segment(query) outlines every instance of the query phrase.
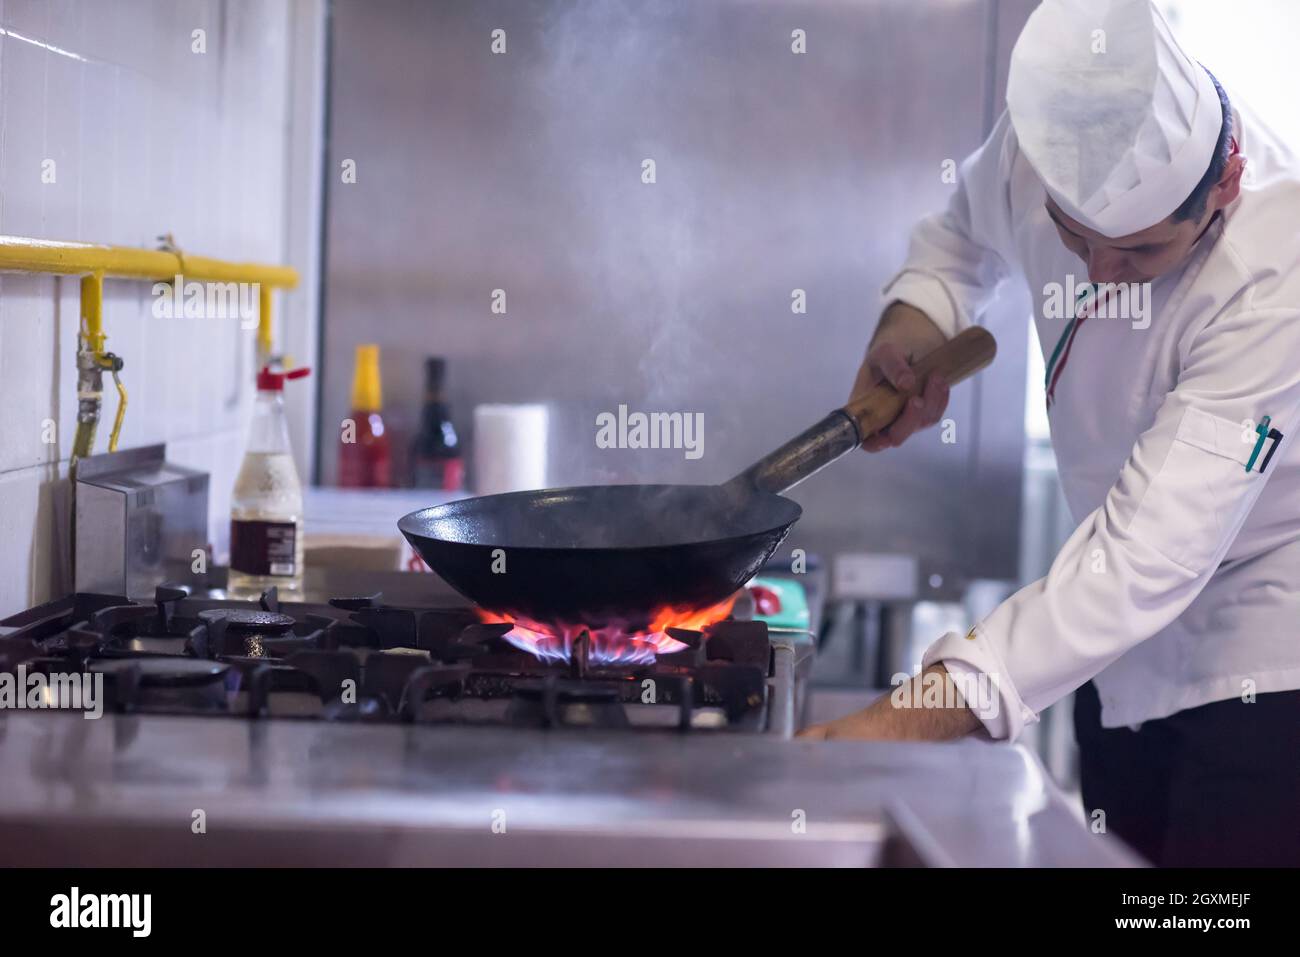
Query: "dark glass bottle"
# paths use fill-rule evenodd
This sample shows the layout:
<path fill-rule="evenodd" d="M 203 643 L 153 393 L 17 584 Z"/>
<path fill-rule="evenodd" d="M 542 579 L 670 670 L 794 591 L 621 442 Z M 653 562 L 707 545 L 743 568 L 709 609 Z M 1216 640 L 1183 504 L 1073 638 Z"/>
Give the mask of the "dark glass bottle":
<path fill-rule="evenodd" d="M 425 362 L 425 391 L 419 431 L 412 446 L 411 463 L 411 483 L 413 487 L 432 488 L 450 491 L 460 490 L 463 483 L 463 461 L 458 440 L 443 393 L 447 362 L 442 357 L 428 357 Z"/>

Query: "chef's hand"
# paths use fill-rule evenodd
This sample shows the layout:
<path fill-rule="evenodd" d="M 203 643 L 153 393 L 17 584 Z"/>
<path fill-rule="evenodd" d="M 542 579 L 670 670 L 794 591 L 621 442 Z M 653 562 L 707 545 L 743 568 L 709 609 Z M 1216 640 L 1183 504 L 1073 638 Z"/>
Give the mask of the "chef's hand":
<path fill-rule="evenodd" d="M 959 690 L 954 688 L 955 697 L 950 699 L 946 692 L 939 700 L 956 700 L 958 707 L 896 707 L 891 693 L 884 694 L 865 709 L 833 721 L 808 727 L 798 733 L 797 737 L 811 740 L 940 741 L 950 740 L 983 730 L 983 725 L 973 712 L 963 704 Z M 914 686 L 903 700 L 918 701 L 933 700 L 924 691 L 925 681 L 941 680 L 946 683 L 952 681 L 942 663 L 934 663 L 922 673 L 910 679 Z"/>
<path fill-rule="evenodd" d="M 797 733 L 796 737 L 811 740 L 830 740 L 834 739 L 853 740 L 891 740 L 868 708 L 833 721 L 807 727 Z"/>
<path fill-rule="evenodd" d="M 945 336 L 923 312 L 904 303 L 894 302 L 886 309 L 864 360 L 859 368 L 849 401 L 866 393 L 881 382 L 887 382 L 901 391 L 909 391 L 918 386 L 908 358 L 918 359 L 945 342 Z M 949 385 L 939 374 L 931 374 L 921 386 L 919 394 L 908 400 L 903 409 L 890 425 L 865 439 L 862 446 L 868 453 L 899 446 L 914 432 L 938 423 L 946 409 L 949 399 Z"/>

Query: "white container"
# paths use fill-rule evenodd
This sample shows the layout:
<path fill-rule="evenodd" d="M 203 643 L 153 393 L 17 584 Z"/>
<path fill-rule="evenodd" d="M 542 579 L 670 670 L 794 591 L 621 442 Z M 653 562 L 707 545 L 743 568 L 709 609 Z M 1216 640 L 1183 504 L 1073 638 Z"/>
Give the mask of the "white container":
<path fill-rule="evenodd" d="M 544 404 L 484 404 L 474 408 L 473 462 L 475 491 L 481 495 L 546 488 L 548 410 Z"/>

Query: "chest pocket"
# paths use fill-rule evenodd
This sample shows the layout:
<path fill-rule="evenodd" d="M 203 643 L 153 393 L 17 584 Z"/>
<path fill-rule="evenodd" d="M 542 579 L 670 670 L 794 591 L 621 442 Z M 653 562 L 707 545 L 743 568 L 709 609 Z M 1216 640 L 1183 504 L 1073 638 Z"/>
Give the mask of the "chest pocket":
<path fill-rule="evenodd" d="M 1262 476 L 1245 470 L 1256 437 L 1241 424 L 1192 407 L 1186 408 L 1165 461 L 1144 494 L 1129 529 L 1134 536 L 1175 563 L 1196 574 L 1206 571 L 1227 537 L 1234 532 L 1253 499 L 1253 493 Z"/>

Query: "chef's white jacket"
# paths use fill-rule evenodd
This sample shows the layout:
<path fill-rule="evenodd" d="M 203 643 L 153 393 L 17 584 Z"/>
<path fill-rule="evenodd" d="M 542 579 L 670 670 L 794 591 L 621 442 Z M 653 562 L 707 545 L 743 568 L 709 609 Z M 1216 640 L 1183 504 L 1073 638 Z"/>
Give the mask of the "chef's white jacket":
<path fill-rule="evenodd" d="M 1044 709 L 1093 677 L 1106 727 L 1131 726 L 1216 700 L 1300 688 L 1300 331 L 1300 160 L 1246 110 L 1236 111 L 1236 137 L 1247 162 L 1240 196 L 1201 238 L 1183 266 L 1153 283 L 1149 328 L 1127 319 L 1090 318 L 1080 327 L 1048 417 L 1066 501 L 1079 524 L 1044 577 L 1018 591 L 966 635 L 948 633 L 927 649 L 923 664 L 941 661 L 958 677 L 984 674 L 996 685 L 996 712 L 980 716 L 993 737 L 1013 739 Z M 1001 280 L 1023 276 L 1032 291 L 1039 342 L 1049 356 L 1069 318 L 1047 318 L 1048 283 L 1087 282 L 1087 266 L 1064 247 L 1044 207 L 1045 191 L 1021 153 L 1005 112 L 987 142 L 965 162 L 949 207 L 916 226 L 905 265 L 884 290 L 885 302 L 899 300 L 923 310 L 949 337 L 972 323 Z M 1267 415 L 1283 437 L 1264 474 L 1259 471 L 1269 440 L 1249 473 L 1245 467 L 1258 437 L 1253 427 Z"/>

